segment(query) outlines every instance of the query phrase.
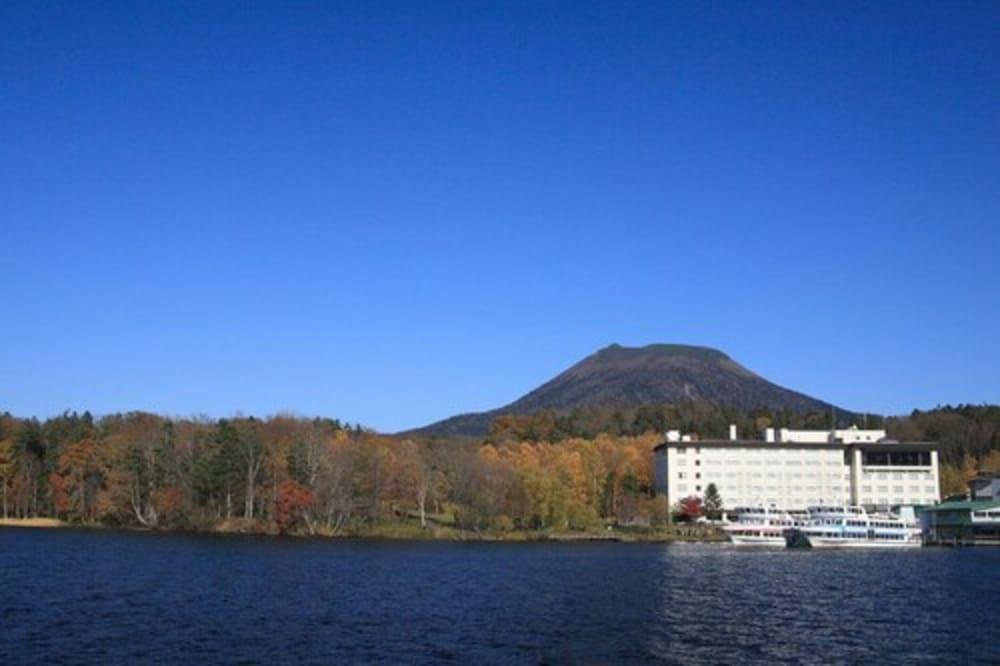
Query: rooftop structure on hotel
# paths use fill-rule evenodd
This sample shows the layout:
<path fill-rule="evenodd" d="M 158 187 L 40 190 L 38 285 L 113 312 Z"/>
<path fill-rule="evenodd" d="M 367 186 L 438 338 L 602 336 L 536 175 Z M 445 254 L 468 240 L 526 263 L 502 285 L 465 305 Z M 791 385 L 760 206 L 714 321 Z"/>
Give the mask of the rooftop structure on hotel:
<path fill-rule="evenodd" d="M 927 442 L 900 442 L 888 439 L 884 430 L 846 429 L 817 431 L 766 428 L 763 440 L 739 439 L 735 426 L 730 426 L 730 439 L 703 440 L 673 430 L 666 432 L 666 440 L 654 449 L 656 491 L 672 505 L 690 495 L 702 497 L 709 484 L 715 484 L 727 510 L 738 506 L 771 505 L 787 510 L 802 510 L 817 504 L 852 504 L 875 510 L 887 510 L 895 506 L 932 504 L 939 500 L 937 444 Z"/>

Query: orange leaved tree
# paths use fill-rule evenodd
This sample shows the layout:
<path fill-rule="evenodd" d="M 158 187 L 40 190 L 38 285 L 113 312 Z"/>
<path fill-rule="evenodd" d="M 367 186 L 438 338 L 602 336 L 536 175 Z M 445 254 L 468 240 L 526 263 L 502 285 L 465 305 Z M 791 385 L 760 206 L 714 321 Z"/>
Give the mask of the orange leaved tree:
<path fill-rule="evenodd" d="M 288 479 L 279 485 L 275 513 L 275 522 L 279 531 L 283 533 L 287 533 L 304 521 L 308 526 L 310 522 L 307 512 L 314 504 L 314 497 L 312 492 L 294 480 Z"/>

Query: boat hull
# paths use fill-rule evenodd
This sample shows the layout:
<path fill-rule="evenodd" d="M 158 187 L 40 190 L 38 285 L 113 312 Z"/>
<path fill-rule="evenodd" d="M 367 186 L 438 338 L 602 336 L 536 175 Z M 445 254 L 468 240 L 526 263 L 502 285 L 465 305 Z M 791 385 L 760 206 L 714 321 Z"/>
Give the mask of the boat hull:
<path fill-rule="evenodd" d="M 872 539 L 865 537 L 850 537 L 846 538 L 830 537 L 814 534 L 798 529 L 793 529 L 787 533 L 785 539 L 787 548 L 848 549 L 895 549 L 918 548 L 922 546 L 920 539 L 891 540 L 885 539 Z"/>
<path fill-rule="evenodd" d="M 730 533 L 728 536 L 731 543 L 740 546 L 784 547 L 786 544 L 784 536 L 780 535 L 770 536 L 753 536 L 734 534 Z"/>
<path fill-rule="evenodd" d="M 918 541 L 890 541 L 859 539 L 834 539 L 812 536 L 814 537 L 807 537 L 812 548 L 838 548 L 842 549 L 863 548 L 893 549 L 908 548 L 919 548 L 922 544 Z"/>

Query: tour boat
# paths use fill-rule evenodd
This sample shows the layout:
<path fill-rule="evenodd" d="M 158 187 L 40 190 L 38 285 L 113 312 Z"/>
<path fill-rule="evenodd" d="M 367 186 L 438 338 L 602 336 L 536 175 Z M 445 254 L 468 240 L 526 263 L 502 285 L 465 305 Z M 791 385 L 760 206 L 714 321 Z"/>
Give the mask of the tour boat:
<path fill-rule="evenodd" d="M 887 514 L 868 513 L 864 508 L 856 506 L 816 506 L 808 508 L 808 518 L 803 525 L 789 529 L 784 535 L 787 547 L 838 548 L 904 548 L 921 546 L 921 530 L 914 520 L 905 520 L 899 516 Z"/>
<path fill-rule="evenodd" d="M 723 528 L 731 542 L 736 545 L 771 546 L 782 547 L 786 545 L 785 538 L 785 531 L 802 523 L 788 512 L 772 507 L 759 506 L 738 508 L 735 510 L 736 520 Z"/>

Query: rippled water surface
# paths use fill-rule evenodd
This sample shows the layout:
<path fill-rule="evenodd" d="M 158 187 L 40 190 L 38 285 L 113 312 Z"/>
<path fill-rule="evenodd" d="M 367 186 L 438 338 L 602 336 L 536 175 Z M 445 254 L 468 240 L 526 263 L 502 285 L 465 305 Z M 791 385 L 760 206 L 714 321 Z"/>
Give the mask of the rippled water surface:
<path fill-rule="evenodd" d="M 1000 661 L 1000 549 L 923 549 L 910 552 L 752 551 L 717 545 L 587 544 L 470 544 L 177 536 L 97 531 L 0 529 L 0 663 L 283 663 L 420 662 L 497 663 L 745 662 L 749 661 L 987 663 Z"/>

